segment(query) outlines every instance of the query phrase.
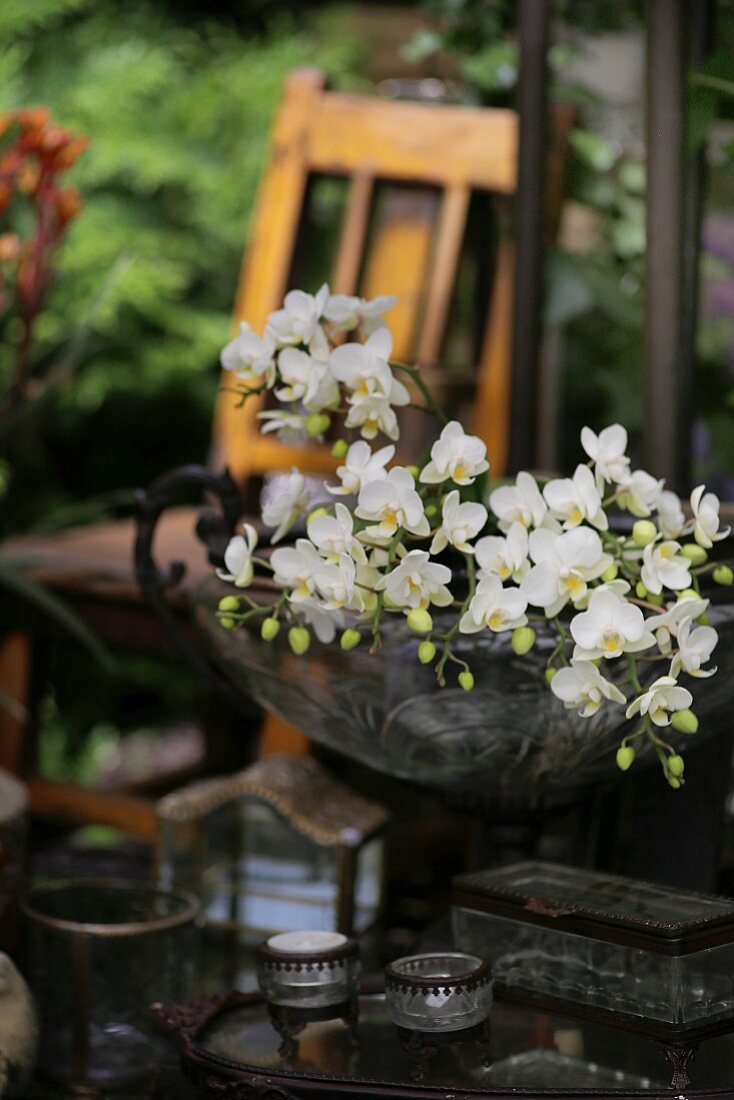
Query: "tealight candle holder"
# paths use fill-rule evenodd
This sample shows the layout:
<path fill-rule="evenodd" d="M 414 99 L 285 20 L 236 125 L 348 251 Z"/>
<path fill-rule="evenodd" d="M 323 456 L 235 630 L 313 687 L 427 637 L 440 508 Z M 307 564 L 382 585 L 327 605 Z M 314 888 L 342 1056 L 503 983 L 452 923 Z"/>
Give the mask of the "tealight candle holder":
<path fill-rule="evenodd" d="M 282 933 L 272 936 L 256 948 L 258 983 L 266 1001 L 271 1021 L 283 1040 L 278 1051 L 282 1057 L 294 1057 L 297 1051 L 296 1036 L 311 1022 L 341 1018 L 346 1023 L 350 1044 L 359 1045 L 357 1030 L 358 1014 L 357 985 L 360 972 L 359 948 L 356 940 L 336 932 L 307 931 Z"/>
<path fill-rule="evenodd" d="M 492 977 L 490 963 L 478 956 L 455 952 L 441 952 L 409 956 L 397 960 L 385 967 L 385 989 L 388 1014 L 398 1028 L 404 1049 L 416 1060 L 411 1075 L 415 1081 L 423 1079 L 426 1061 L 433 1056 L 441 1045 L 471 1041 L 478 1042 L 482 1048 L 484 1066 L 490 1066 L 489 1048 L 490 1034 L 489 1015 L 492 1003 Z"/>

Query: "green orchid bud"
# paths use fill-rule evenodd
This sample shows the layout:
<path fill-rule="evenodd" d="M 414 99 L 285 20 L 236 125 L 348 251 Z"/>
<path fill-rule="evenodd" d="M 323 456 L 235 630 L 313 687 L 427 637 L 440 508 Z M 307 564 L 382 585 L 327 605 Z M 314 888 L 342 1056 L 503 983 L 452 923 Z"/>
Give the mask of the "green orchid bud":
<path fill-rule="evenodd" d="M 419 467 L 415 465 L 408 465 L 406 468 L 408 472 L 412 475 L 415 480 L 419 478 L 420 471 Z"/>
<path fill-rule="evenodd" d="M 475 680 L 473 674 L 467 670 L 463 670 L 458 677 L 458 681 L 463 690 L 467 692 L 471 691 L 475 685 Z"/>
<path fill-rule="evenodd" d="M 261 625 L 261 637 L 266 641 L 271 641 L 275 639 L 280 629 L 280 623 L 275 617 L 269 617 L 264 619 Z"/>
<path fill-rule="evenodd" d="M 238 612 L 240 608 L 240 600 L 236 597 L 231 595 L 222 598 L 219 602 L 218 607 L 219 610 L 225 612 Z"/>
<path fill-rule="evenodd" d="M 617 578 L 619 570 L 616 564 L 613 563 L 605 569 L 600 578 L 603 583 L 608 583 Z"/>
<path fill-rule="evenodd" d="M 648 595 L 648 590 L 644 583 L 641 580 L 636 583 L 635 588 L 635 593 L 639 599 L 645 599 Z"/>
<path fill-rule="evenodd" d="M 433 622 L 430 614 L 427 610 L 420 608 L 415 608 L 410 610 L 407 616 L 407 624 L 410 630 L 418 634 L 425 634 L 430 632 L 433 627 Z"/>
<path fill-rule="evenodd" d="M 694 598 L 698 599 L 700 594 L 690 587 L 679 592 L 677 596 L 678 601 L 688 598 Z"/>
<path fill-rule="evenodd" d="M 647 601 L 657 606 L 662 606 L 664 602 L 663 594 L 648 593 Z"/>
<path fill-rule="evenodd" d="M 710 625 L 710 617 L 707 613 L 703 613 L 698 617 L 697 622 L 700 625 Z"/>
<path fill-rule="evenodd" d="M 290 647 L 294 654 L 300 656 L 306 653 L 309 648 L 311 639 L 309 631 L 303 627 L 291 627 L 288 632 L 288 640 Z"/>
<path fill-rule="evenodd" d="M 720 565 L 715 568 L 713 572 L 713 578 L 716 583 L 720 585 L 732 585 L 734 582 L 734 572 L 730 566 L 726 565 Z"/>
<path fill-rule="evenodd" d="M 418 651 L 418 655 L 419 661 L 423 664 L 430 664 L 435 657 L 437 652 L 435 644 L 429 640 L 425 640 L 419 644 Z"/>
<path fill-rule="evenodd" d="M 328 515 L 328 509 L 324 506 L 320 506 L 309 513 L 308 517 L 308 521 L 319 517 Z"/>
<path fill-rule="evenodd" d="M 305 420 L 305 428 L 308 435 L 313 438 L 318 437 L 328 430 L 331 424 L 331 418 L 324 413 L 313 413 Z"/>
<path fill-rule="evenodd" d="M 545 678 L 548 684 L 552 682 L 556 675 L 559 670 L 553 667 L 548 667 L 545 671 Z"/>
<path fill-rule="evenodd" d="M 648 520 L 641 519 L 635 522 L 632 531 L 632 539 L 636 546 L 642 548 L 652 542 L 657 538 L 658 532 L 654 524 Z"/>
<path fill-rule="evenodd" d="M 348 651 L 353 649 L 361 643 L 361 636 L 358 630 L 351 628 L 347 628 L 342 634 L 340 640 L 340 645 L 343 650 Z"/>
<path fill-rule="evenodd" d="M 338 439 L 333 445 L 331 449 L 331 454 L 335 459 L 340 459 L 346 456 L 349 445 L 346 439 Z"/>
<path fill-rule="evenodd" d="M 230 630 L 234 628 L 236 624 L 234 619 L 226 616 L 222 616 L 219 620 L 222 627 L 227 630 Z"/>
<path fill-rule="evenodd" d="M 667 769 L 670 775 L 679 778 L 683 775 L 685 765 L 683 757 L 677 754 L 670 756 L 667 762 Z"/>
<path fill-rule="evenodd" d="M 666 772 L 666 777 L 669 784 L 673 789 L 678 789 L 682 786 L 682 781 L 678 778 L 667 773 Z"/>
<path fill-rule="evenodd" d="M 435 504 L 431 503 L 425 507 L 425 515 L 430 519 L 438 515 L 438 509 Z"/>
<path fill-rule="evenodd" d="M 617 751 L 616 756 L 616 763 L 620 770 L 627 771 L 634 762 L 636 755 L 635 749 L 629 745 L 621 745 Z"/>
<path fill-rule="evenodd" d="M 687 734 L 695 734 L 699 727 L 699 722 L 697 717 L 693 711 L 689 709 L 675 711 L 671 716 L 671 726 L 679 732 Z"/>
<path fill-rule="evenodd" d="M 704 564 L 708 560 L 708 555 L 705 549 L 694 543 L 683 545 L 680 551 L 681 556 L 685 557 L 692 565 L 696 566 Z"/>
<path fill-rule="evenodd" d="M 511 642 L 513 650 L 519 657 L 529 652 L 536 640 L 536 634 L 534 630 L 527 626 L 515 628 L 512 634 Z"/>

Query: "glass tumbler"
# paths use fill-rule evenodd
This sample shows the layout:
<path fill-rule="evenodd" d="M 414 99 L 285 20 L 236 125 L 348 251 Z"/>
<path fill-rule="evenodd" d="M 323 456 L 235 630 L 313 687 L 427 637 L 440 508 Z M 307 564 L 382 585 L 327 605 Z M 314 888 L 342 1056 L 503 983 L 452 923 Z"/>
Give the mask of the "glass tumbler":
<path fill-rule="evenodd" d="M 68 879 L 35 889 L 27 897 L 23 906 L 26 919 L 29 979 L 38 1004 L 40 1020 L 40 1068 L 50 1078 L 88 1088 L 122 1087 L 148 1076 L 158 1063 L 162 1030 L 150 1008 L 154 1002 L 174 1003 L 190 997 L 195 968 L 198 903 L 191 895 L 161 891 L 140 883 L 111 879 Z"/>

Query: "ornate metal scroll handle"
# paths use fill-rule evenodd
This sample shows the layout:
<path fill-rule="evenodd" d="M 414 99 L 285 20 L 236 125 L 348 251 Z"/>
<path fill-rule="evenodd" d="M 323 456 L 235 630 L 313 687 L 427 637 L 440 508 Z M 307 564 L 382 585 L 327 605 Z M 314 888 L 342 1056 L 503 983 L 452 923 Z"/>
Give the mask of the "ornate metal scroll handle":
<path fill-rule="evenodd" d="M 188 465 L 173 469 L 160 477 L 146 490 L 138 491 L 134 560 L 137 579 L 144 599 L 153 611 L 166 637 L 194 667 L 203 683 L 239 709 L 246 709 L 246 704 L 223 677 L 219 676 L 188 640 L 166 597 L 166 591 L 180 584 L 186 573 L 185 563 L 178 559 L 171 561 L 165 571 L 159 568 L 153 556 L 153 543 L 157 525 L 164 512 L 176 503 L 176 494 L 182 487 L 195 486 L 217 498 L 221 507 L 220 514 L 210 509 L 202 512 L 196 524 L 195 534 L 207 548 L 209 560 L 215 567 L 223 564 L 225 549 L 244 508 L 240 490 L 227 469 L 219 475 L 199 465 Z"/>

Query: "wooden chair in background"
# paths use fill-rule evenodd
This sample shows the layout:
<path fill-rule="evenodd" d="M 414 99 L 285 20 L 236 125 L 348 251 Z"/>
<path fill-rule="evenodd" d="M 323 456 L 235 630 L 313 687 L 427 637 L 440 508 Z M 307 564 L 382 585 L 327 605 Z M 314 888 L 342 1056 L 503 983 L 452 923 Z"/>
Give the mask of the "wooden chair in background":
<path fill-rule="evenodd" d="M 512 204 L 517 185 L 518 118 L 514 111 L 383 100 L 328 91 L 322 72 L 303 68 L 290 76 L 276 117 L 236 299 L 234 321 L 246 320 L 258 331 L 294 284 L 316 288 L 303 263 L 304 219 L 315 178 L 330 177 L 346 181 L 347 196 L 329 279 L 332 293 L 397 294 L 398 303 L 388 316 L 396 359 L 419 365 L 452 404 L 468 404 L 467 427 L 486 440 L 495 477 L 506 470 L 509 438 L 514 259 L 511 226 Z M 163 638 L 139 595 L 132 568 L 133 521 L 69 531 L 53 539 L 18 539 L 6 549 L 33 558 L 28 572 L 66 597 L 111 644 L 159 647 Z M 152 806 L 127 794 L 85 792 L 34 777 L 33 739 L 28 723 L 0 715 L 0 764 L 30 780 L 32 807 L 38 815 L 118 825 L 148 839 L 156 826 Z M 239 409 L 231 394 L 221 392 L 214 421 L 212 467 L 228 466 L 235 477 L 253 486 L 267 472 L 297 467 L 320 476 L 335 469 L 328 448 L 315 443 L 292 448 L 259 433 L 256 400 Z M 193 510 L 183 508 L 164 517 L 156 546 L 161 559 L 184 558 L 190 584 L 196 584 L 210 568 L 192 536 Z M 474 246 L 473 290 L 464 290 L 474 305 L 470 338 L 463 343 L 467 361 L 456 371 L 446 352 L 467 243 Z M 548 169 L 547 228 L 553 234 L 559 218 L 567 134 L 573 113 L 558 110 Z M 6 639 L 0 651 L 0 681 L 21 698 L 28 689 L 33 639 L 20 634 Z M 263 752 L 303 746 L 304 736 L 268 717 L 262 741 Z M 475 202 L 486 203 L 477 216 Z"/>

